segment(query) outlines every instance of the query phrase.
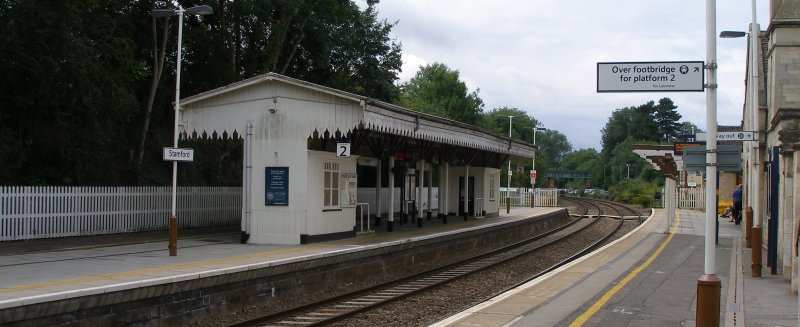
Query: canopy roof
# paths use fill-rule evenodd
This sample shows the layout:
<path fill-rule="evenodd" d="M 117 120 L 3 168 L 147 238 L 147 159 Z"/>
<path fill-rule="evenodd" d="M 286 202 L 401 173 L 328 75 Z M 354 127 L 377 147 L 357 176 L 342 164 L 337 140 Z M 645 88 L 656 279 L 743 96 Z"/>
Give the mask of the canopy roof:
<path fill-rule="evenodd" d="M 481 151 L 513 157 L 518 160 L 532 158 L 534 148 L 532 144 L 510 139 L 481 128 L 452 120 L 415 111 L 367 97 L 354 94 L 273 73 L 268 73 L 185 98 L 181 100 L 181 110 L 186 113 L 208 107 L 207 103 L 215 102 L 219 103 L 218 99 L 239 92 L 251 93 L 260 92 L 260 99 L 273 97 L 276 102 L 279 97 L 294 97 L 303 93 L 278 94 L 289 87 L 334 96 L 339 105 L 357 106 L 361 108 L 354 119 L 349 120 L 336 118 L 317 123 L 308 130 L 308 135 L 339 132 L 347 134 L 357 130 L 362 134 L 369 132 L 402 137 L 412 140 Z M 193 116 L 193 127 L 183 123 L 183 135 L 236 135 L 241 136 L 245 121 L 258 121 L 257 112 L 244 113 L 253 117 L 228 118 L 232 114 L 207 116 L 212 118 L 199 118 Z M 226 99 L 227 103 L 235 103 L 236 99 Z M 320 106 L 320 111 L 332 109 Z"/>

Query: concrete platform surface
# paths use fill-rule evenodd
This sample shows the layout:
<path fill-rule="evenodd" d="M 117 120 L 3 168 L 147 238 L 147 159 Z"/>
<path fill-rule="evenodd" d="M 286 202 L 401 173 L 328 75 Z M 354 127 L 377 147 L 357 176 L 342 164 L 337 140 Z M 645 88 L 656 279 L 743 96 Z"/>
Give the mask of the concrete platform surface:
<path fill-rule="evenodd" d="M 435 326 L 696 326 L 697 279 L 705 273 L 705 212 L 679 209 L 672 233 L 665 233 L 665 210 L 656 210 L 654 216 L 627 237 L 606 246 L 579 260 L 495 298 L 433 325 Z M 750 268 L 751 256 L 742 239 L 742 228 L 722 218 L 719 224 L 719 243 L 715 247 L 715 274 L 721 281 L 720 306 L 720 326 L 798 326 L 798 296 L 790 292 L 790 285 L 779 276 L 769 275 L 769 271 L 765 266 L 760 278 L 751 277 Z"/>
<path fill-rule="evenodd" d="M 166 232 L 154 232 L 0 243 L 0 309 L 128 289 L 266 267 L 278 264 L 334 255 L 341 252 L 421 239 L 509 222 L 564 209 L 560 208 L 514 208 L 509 214 L 503 211 L 499 217 L 464 220 L 456 217 L 449 217 L 447 225 L 436 219 L 423 221 L 423 227 L 408 223 L 401 225 L 395 222 L 393 233 L 385 232 L 386 221 L 376 230 L 348 239 L 303 245 L 268 245 L 240 244 L 240 234 L 235 227 L 180 231 L 177 256 L 168 256 Z"/>

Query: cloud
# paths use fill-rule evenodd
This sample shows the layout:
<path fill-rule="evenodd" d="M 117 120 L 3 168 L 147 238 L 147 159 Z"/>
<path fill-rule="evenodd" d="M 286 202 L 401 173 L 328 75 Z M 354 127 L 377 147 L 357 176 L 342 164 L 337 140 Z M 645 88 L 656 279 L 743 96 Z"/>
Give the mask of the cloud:
<path fill-rule="evenodd" d="M 593 1 L 530 0 L 526 1 L 385 0 L 377 5 L 379 17 L 398 24 L 393 28 L 393 37 L 403 44 L 403 70 L 400 80 L 407 80 L 415 74 L 419 66 L 434 62 L 440 62 L 457 71 L 471 90 L 479 89 L 487 110 L 504 106 L 516 107 L 525 110 L 549 127 L 564 133 L 575 148 L 593 147 L 599 150 L 601 130 L 613 110 L 667 97 L 673 100 L 683 118 L 705 129 L 705 94 L 701 92 L 596 94 L 596 62 L 616 61 L 705 61 L 705 1 L 691 0 L 637 0 Z M 718 107 L 719 124 L 736 126 L 740 121 L 744 90 L 746 40 L 717 40 L 719 72 Z M 747 30 L 751 17 L 749 2 L 717 1 L 717 34 L 722 30 Z M 758 9 L 762 30 L 767 26 L 767 4 L 762 0 Z"/>

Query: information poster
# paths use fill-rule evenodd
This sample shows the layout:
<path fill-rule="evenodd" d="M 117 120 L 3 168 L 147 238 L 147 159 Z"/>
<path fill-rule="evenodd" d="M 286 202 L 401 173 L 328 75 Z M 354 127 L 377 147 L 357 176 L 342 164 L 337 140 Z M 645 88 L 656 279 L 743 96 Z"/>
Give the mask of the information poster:
<path fill-rule="evenodd" d="M 266 167 L 265 182 L 266 187 L 265 194 L 267 206 L 288 206 L 289 202 L 289 167 Z"/>
<path fill-rule="evenodd" d="M 341 173 L 340 176 L 340 199 L 341 207 L 355 207 L 357 204 L 357 175 L 350 173 Z"/>

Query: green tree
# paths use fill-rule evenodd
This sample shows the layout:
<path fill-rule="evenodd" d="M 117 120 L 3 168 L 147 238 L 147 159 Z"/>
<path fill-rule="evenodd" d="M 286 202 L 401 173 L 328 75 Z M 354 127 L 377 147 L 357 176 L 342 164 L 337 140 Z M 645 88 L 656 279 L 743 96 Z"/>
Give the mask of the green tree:
<path fill-rule="evenodd" d="M 526 112 L 518 108 L 508 106 L 493 109 L 483 115 L 482 126 L 500 135 L 508 136 L 509 130 L 509 116 L 515 116 L 511 121 L 511 139 L 534 144 L 534 126 L 539 126 L 540 122 Z M 558 167 L 562 159 L 572 150 L 572 146 L 565 135 L 556 130 L 547 130 L 543 131 L 536 131 L 536 170 L 540 177 L 537 180 L 537 185 L 543 187 L 546 183 L 545 173 L 551 168 Z M 527 186 L 530 182 L 528 173 L 533 163 L 523 162 L 515 166 L 521 166 L 524 173 L 520 175 L 516 170 L 512 178 L 512 185 L 521 186 Z M 507 176 L 507 164 L 501 167 L 501 176 Z"/>
<path fill-rule="evenodd" d="M 565 155 L 559 166 L 559 169 L 587 171 L 593 176 L 591 181 L 590 181 L 594 188 L 600 187 L 602 184 L 602 167 L 599 162 L 600 156 L 596 150 L 592 148 L 588 148 L 570 152 Z M 568 187 L 573 189 L 582 190 L 585 184 L 585 180 L 575 180 L 567 183 Z"/>
<path fill-rule="evenodd" d="M 186 62 L 187 75 L 205 77 L 188 81 L 186 89 L 191 94 L 204 91 L 267 72 L 276 72 L 284 75 L 386 101 L 392 101 L 397 98 L 399 91 L 395 83 L 401 67 L 401 45 L 389 37 L 394 24 L 379 20 L 376 8 L 378 1 L 374 0 L 367 1 L 367 7 L 362 11 L 354 1 L 292 0 L 239 1 L 224 0 L 213 5 L 215 13 L 203 18 L 207 23 L 206 28 L 191 30 L 185 37 L 186 57 L 191 59 Z"/>
<path fill-rule="evenodd" d="M 559 167 L 561 169 L 584 170 L 591 170 L 599 157 L 599 153 L 595 149 L 591 148 L 583 149 L 575 151 L 570 152 L 565 155 Z"/>
<path fill-rule="evenodd" d="M 4 102 L 0 117 L 1 143 L 5 144 L 0 151 L 14 151 L 0 154 L 4 166 L 0 175 L 0 184 L 35 185 L 41 184 L 62 185 L 103 185 L 115 183 L 126 175 L 128 156 L 126 143 L 131 136 L 126 126 L 133 121 L 140 108 L 138 93 L 139 83 L 146 83 L 148 74 L 137 58 L 136 45 L 138 26 L 129 18 L 129 14 L 137 11 L 136 2 L 91 0 L 83 1 L 52 1 L 5 1 L 0 7 L 0 66 L 5 76 L 0 81 L 0 89 Z"/>
<path fill-rule="evenodd" d="M 657 126 L 657 130 L 660 136 L 660 141 L 668 142 L 674 139 L 679 133 L 681 125 L 679 121 L 682 116 L 676 111 L 677 107 L 673 103 L 671 99 L 667 98 L 662 98 L 654 108 L 652 115 Z"/>
<path fill-rule="evenodd" d="M 0 184 L 91 185 L 168 184 L 170 169 L 160 158 L 160 148 L 172 144 L 173 108 L 176 66 L 177 18 L 152 19 L 149 11 L 162 1 L 100 0 L 34 1 L 5 0 L 0 7 L 0 67 L 4 74 L 0 87 L 5 107 L 0 113 Z M 215 11 L 210 15 L 184 17 L 181 95 L 185 97 L 270 71 L 387 101 L 397 99 L 400 90 L 395 84 L 401 66 L 400 45 L 389 37 L 393 24 L 378 20 L 375 0 L 369 0 L 362 11 L 354 1 L 290 0 L 267 0 L 261 1 L 221 0 L 212 2 L 192 0 L 180 2 L 185 8 L 208 3 Z M 236 144 L 220 144 L 208 152 L 214 157 L 195 165 L 213 171 L 198 171 L 185 176 L 207 179 L 191 183 L 216 183 L 236 158 Z M 174 2 L 167 1 L 162 4 L 170 8 Z M 231 184 L 240 183 L 234 175 Z"/>
<path fill-rule="evenodd" d="M 545 159 L 544 161 L 550 164 L 554 167 L 559 166 L 566 155 L 572 151 L 572 146 L 565 135 L 556 130 L 549 129 L 543 132 L 538 132 L 537 137 L 537 148 L 538 146 L 537 154 L 541 154 Z M 539 158 L 537 155 L 537 168 L 539 164 Z"/>
<path fill-rule="evenodd" d="M 533 134 L 532 130 L 533 126 L 537 126 L 541 123 L 526 112 L 518 108 L 505 106 L 493 109 L 483 114 L 483 118 L 477 125 L 488 129 L 500 135 L 508 136 L 509 132 L 509 115 L 514 117 L 511 121 L 511 138 L 517 140 L 521 140 L 533 143 Z"/>
<path fill-rule="evenodd" d="M 452 70 L 442 63 L 434 63 L 425 66 L 421 66 L 416 75 L 407 82 L 401 85 L 399 105 L 410 109 L 469 124 L 478 125 L 482 119 L 483 107 L 483 101 L 478 95 L 478 90 L 469 92 L 465 83 L 461 81 L 458 70 Z"/>
<path fill-rule="evenodd" d="M 680 125 L 678 129 L 678 134 L 681 135 L 694 135 L 698 132 L 703 132 L 703 130 L 699 128 L 699 127 L 692 123 L 687 121 L 685 121 L 680 123 Z"/>
<path fill-rule="evenodd" d="M 604 150 L 612 149 L 618 144 L 628 139 L 639 141 L 667 142 L 674 138 L 678 133 L 680 129 L 680 125 L 678 122 L 681 116 L 676 110 L 677 108 L 669 98 L 661 98 L 657 106 L 653 100 L 636 107 L 629 107 L 615 110 L 612 114 L 602 131 L 602 141 Z"/>

